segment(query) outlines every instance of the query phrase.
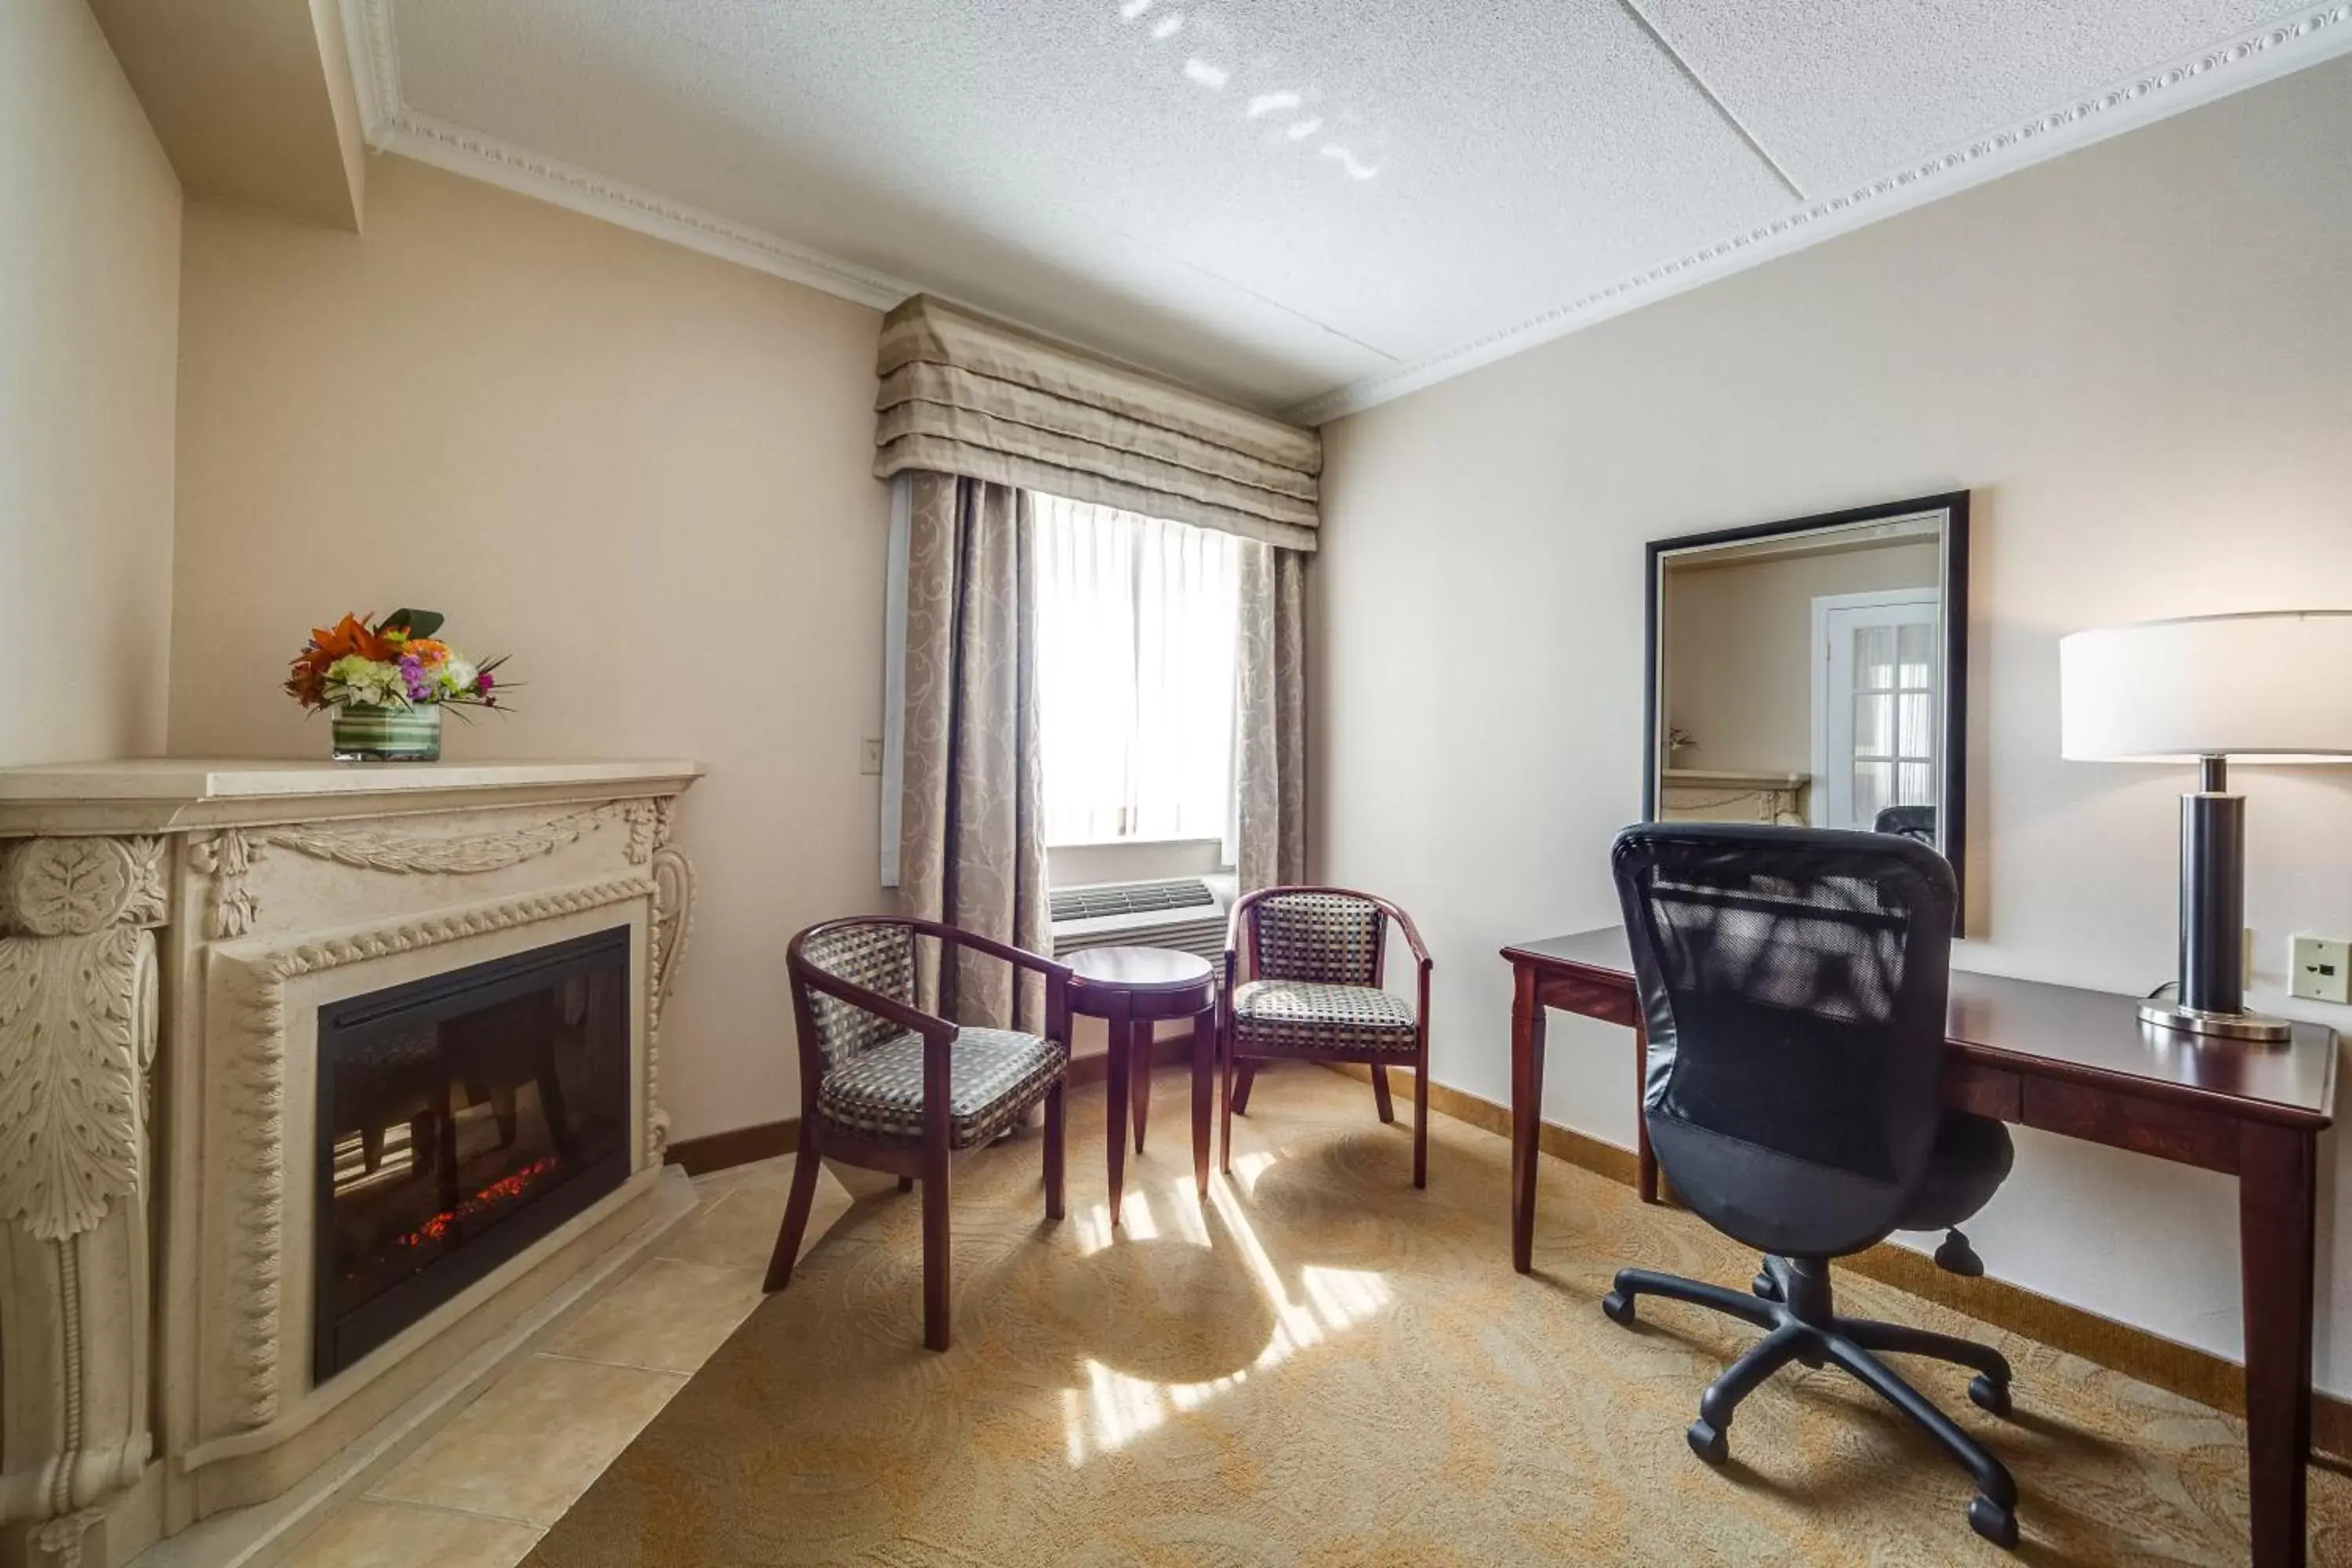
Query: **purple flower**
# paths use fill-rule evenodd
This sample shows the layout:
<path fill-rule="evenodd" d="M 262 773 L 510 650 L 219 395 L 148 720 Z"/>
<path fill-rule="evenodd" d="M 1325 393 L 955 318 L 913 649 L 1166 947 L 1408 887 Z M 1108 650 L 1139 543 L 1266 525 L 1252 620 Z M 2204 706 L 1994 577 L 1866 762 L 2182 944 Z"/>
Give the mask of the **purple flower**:
<path fill-rule="evenodd" d="M 487 694 L 496 686 L 494 677 L 491 671 L 485 669 L 478 674 L 475 689 L 479 692 Z"/>
<path fill-rule="evenodd" d="M 421 661 L 415 655 L 405 655 L 399 659 L 397 668 L 408 698 L 413 702 L 425 700 L 433 690 L 431 680 L 424 673 Z"/>

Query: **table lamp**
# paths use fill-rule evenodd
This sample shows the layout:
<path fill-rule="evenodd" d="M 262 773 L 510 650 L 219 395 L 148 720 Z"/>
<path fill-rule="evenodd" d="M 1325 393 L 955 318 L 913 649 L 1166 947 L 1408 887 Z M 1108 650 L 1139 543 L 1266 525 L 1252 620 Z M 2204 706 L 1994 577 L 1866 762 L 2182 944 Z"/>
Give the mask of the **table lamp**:
<path fill-rule="evenodd" d="M 2244 1002 L 2245 942 L 2243 933 L 2244 796 L 2227 793 L 2227 763 L 2305 763 L 2352 761 L 2352 611 L 2284 611 L 2179 618 L 2079 632 L 2061 638 L 2062 750 L 2067 759 L 2197 763 L 2200 788 L 2180 799 L 2179 973 L 2176 997 L 2142 1003 L 2139 1016 L 2150 1025 L 2197 1036 L 2258 1041 L 2286 1039 L 2287 1021 L 2247 1011 Z"/>

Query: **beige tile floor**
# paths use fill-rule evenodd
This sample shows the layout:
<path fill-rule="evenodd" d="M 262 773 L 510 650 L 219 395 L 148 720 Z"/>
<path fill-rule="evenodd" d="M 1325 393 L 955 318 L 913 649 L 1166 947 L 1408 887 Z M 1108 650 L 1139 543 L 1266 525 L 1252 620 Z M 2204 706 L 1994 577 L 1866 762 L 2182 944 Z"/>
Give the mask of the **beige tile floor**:
<path fill-rule="evenodd" d="M 511 1568 L 759 1303 L 762 1276 L 786 1199 L 792 1161 L 788 1158 L 734 1168 L 697 1181 L 698 1209 L 635 1272 L 537 1342 L 441 1430 L 360 1497 L 341 1504 L 282 1561 L 298 1568 Z M 849 1199 L 835 1183 L 822 1184 L 810 1228 L 810 1246 L 841 1215 Z"/>

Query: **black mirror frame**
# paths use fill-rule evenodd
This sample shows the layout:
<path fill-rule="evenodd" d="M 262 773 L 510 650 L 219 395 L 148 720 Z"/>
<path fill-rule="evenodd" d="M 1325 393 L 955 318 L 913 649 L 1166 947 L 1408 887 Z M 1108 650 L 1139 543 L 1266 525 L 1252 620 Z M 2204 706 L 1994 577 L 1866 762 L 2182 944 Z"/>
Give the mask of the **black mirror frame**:
<path fill-rule="evenodd" d="M 1645 546 L 1644 769 L 1641 820 L 1656 821 L 1664 749 L 1659 706 L 1664 557 L 1694 548 L 1746 542 L 1940 511 L 1946 516 L 1941 542 L 1944 632 L 1944 700 L 1941 731 L 1938 849 L 1951 866 L 1960 892 L 1956 910 L 1956 932 L 1965 929 L 1967 909 L 1968 642 L 1970 491 L 1956 491 L 1778 521 L 1725 529 L 1652 541 Z"/>

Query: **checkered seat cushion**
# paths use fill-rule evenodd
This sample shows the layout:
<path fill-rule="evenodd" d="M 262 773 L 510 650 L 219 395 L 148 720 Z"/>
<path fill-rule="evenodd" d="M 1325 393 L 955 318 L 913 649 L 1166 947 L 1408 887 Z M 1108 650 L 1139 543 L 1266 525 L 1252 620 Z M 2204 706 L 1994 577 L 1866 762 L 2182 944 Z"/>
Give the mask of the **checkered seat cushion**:
<path fill-rule="evenodd" d="M 1067 1047 L 1038 1037 L 1013 1031 L 966 1026 L 950 1047 L 950 1117 L 951 1147 L 963 1150 L 992 1140 L 1042 1099 L 1067 1068 Z M 924 1046 L 920 1037 L 908 1032 L 866 1048 L 843 1064 L 829 1066 L 819 1086 L 820 1110 L 830 1123 L 867 1136 L 919 1143 L 923 1138 Z"/>
<path fill-rule="evenodd" d="M 1231 1004 L 1236 1052 L 1250 1056 L 1306 1055 L 1339 1051 L 1413 1054 L 1416 1045 L 1415 1021 L 1406 1001 L 1374 986 L 1276 979 L 1248 982 L 1235 988 Z"/>

